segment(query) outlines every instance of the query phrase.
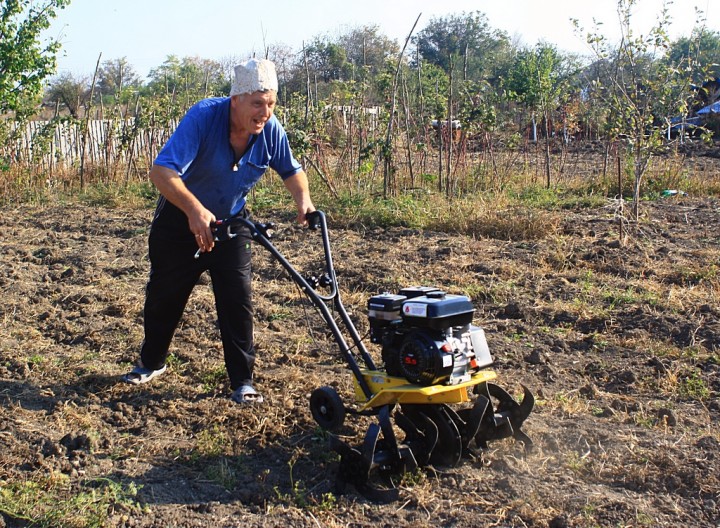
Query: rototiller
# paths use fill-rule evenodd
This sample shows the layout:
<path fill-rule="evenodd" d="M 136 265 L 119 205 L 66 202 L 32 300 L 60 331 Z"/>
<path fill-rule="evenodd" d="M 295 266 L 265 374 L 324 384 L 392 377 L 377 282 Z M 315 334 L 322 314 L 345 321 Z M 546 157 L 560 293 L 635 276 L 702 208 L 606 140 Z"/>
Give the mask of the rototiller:
<path fill-rule="evenodd" d="M 324 254 L 324 270 L 319 277 L 303 277 L 270 242 L 273 225 L 237 218 L 218 221 L 214 226 L 216 241 L 233 238 L 233 226 L 244 225 L 250 229 L 253 239 L 271 253 L 320 312 L 354 377 L 354 405 L 346 405 L 334 387 L 324 386 L 312 391 L 309 408 L 318 425 L 329 432 L 331 446 L 340 456 L 337 480 L 338 493 L 349 483 L 369 500 L 394 501 L 398 495 L 396 488 L 380 489 L 370 484 L 371 473 L 399 474 L 429 465 L 456 466 L 464 455 L 471 454 L 473 441 L 476 447 L 485 448 L 490 440 L 514 437 L 528 447 L 533 442 L 520 428 L 535 406 L 533 394 L 525 387 L 522 402 L 518 403 L 502 387 L 490 382 L 498 376 L 490 367 L 493 362 L 482 328 L 472 325 L 474 309 L 468 297 L 449 294 L 434 287 L 409 287 L 394 293 L 381 293 L 368 300 L 369 339 L 380 346 L 383 368 L 378 368 L 343 305 L 333 263 L 325 214 L 319 211 L 307 215 L 310 228 L 321 232 Z M 347 414 L 373 417 L 361 447 L 351 447 L 333 434 L 341 429 Z M 321 295 L 319 287 L 329 292 Z"/>

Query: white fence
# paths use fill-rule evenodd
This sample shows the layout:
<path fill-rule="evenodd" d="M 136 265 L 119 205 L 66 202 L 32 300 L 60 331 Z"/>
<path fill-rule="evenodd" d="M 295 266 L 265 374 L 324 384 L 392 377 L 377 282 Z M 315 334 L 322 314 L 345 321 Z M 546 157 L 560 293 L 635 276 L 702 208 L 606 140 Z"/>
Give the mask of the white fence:
<path fill-rule="evenodd" d="M 40 164 L 48 169 L 66 168 L 79 165 L 81 161 L 86 165 L 109 165 L 119 163 L 128 164 L 155 159 L 158 150 L 166 141 L 176 124 L 163 128 L 136 128 L 134 117 L 124 120 L 110 119 L 67 122 L 31 121 L 24 125 L 22 131 L 13 126 L 13 136 L 17 139 L 2 147 L 4 155 L 11 163 L 24 164 Z"/>

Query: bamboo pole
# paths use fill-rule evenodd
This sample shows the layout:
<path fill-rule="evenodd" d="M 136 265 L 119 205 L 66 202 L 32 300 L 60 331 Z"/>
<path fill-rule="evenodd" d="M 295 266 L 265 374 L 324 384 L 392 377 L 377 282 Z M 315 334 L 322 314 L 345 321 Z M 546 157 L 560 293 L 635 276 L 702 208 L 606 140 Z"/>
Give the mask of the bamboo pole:
<path fill-rule="evenodd" d="M 100 61 L 102 56 L 101 52 L 98 57 L 95 70 L 92 81 L 90 97 L 86 111 L 84 131 L 81 136 L 80 172 L 79 172 L 81 189 L 84 189 L 85 180 L 84 179 L 85 161 L 86 147 L 86 135 L 90 118 L 90 110 L 92 107 L 92 103 L 94 95 L 95 86 L 99 69 Z"/>
<path fill-rule="evenodd" d="M 393 81 L 392 96 L 389 120 L 388 121 L 388 127 L 385 144 L 383 151 L 384 163 L 384 173 L 383 177 L 384 185 L 383 189 L 385 199 L 388 195 L 391 163 L 392 158 L 391 151 L 391 144 L 393 124 L 396 103 L 398 79 L 402 62 L 402 58 L 408 43 L 422 14 L 420 13 L 417 18 L 405 40 L 403 47 L 398 57 L 395 75 Z"/>

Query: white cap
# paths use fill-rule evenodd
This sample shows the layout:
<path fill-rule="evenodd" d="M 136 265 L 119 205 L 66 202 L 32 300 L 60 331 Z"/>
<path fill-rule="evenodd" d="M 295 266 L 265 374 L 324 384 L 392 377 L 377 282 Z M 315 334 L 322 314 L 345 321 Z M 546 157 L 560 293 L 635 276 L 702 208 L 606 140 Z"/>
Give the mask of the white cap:
<path fill-rule="evenodd" d="M 230 96 L 242 94 L 252 93 L 256 91 L 267 91 L 269 90 L 278 91 L 278 81 L 274 63 L 266 59 L 257 59 L 253 58 L 244 63 L 239 65 L 234 68 L 235 78 L 232 84 L 230 92 Z"/>

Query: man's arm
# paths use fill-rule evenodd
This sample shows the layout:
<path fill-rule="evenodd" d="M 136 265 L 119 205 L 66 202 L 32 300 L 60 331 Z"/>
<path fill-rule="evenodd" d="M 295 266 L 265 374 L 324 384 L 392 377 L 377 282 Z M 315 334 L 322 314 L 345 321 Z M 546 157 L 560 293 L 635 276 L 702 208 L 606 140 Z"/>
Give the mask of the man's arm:
<path fill-rule="evenodd" d="M 308 180 L 305 172 L 301 170 L 297 173 L 285 179 L 284 184 L 292 196 L 298 210 L 297 222 L 301 224 L 306 224 L 306 214 L 315 211 L 315 208 L 310 197 Z"/>
<path fill-rule="evenodd" d="M 199 248 L 203 251 L 210 251 L 214 245 L 214 240 L 210 227 L 210 223 L 216 220 L 215 216 L 203 206 L 201 202 L 189 191 L 180 177 L 174 170 L 154 164 L 149 174 L 149 178 L 165 198 L 184 212 L 188 219 L 188 225 L 191 232 L 196 235 Z"/>

